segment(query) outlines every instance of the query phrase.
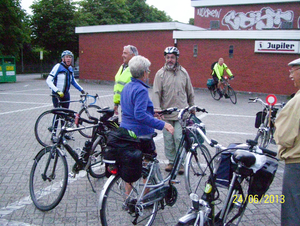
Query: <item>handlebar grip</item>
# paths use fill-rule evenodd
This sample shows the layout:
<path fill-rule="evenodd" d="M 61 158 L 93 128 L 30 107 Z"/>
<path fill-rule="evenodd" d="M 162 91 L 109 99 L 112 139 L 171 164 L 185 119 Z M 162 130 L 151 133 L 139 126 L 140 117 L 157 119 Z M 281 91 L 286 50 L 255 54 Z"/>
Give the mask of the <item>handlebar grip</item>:
<path fill-rule="evenodd" d="M 204 108 L 202 109 L 198 107 L 196 107 L 196 111 L 199 112 L 201 111 L 202 112 L 208 113 Z"/>
<path fill-rule="evenodd" d="M 257 99 L 255 98 L 249 98 L 249 100 L 253 101 Z"/>
<path fill-rule="evenodd" d="M 263 152 L 264 153 L 274 157 L 278 156 L 277 155 L 277 153 L 268 149 L 264 148 L 261 148 L 260 146 L 260 148 Z"/>

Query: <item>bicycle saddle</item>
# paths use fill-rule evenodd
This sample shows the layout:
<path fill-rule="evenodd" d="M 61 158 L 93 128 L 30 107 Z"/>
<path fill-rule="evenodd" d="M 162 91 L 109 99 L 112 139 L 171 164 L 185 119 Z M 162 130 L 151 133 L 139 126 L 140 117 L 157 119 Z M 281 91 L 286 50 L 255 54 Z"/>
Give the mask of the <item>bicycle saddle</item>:
<path fill-rule="evenodd" d="M 55 109 L 51 109 L 51 112 L 55 114 L 67 115 L 71 115 L 76 114 L 76 112 L 70 109 L 64 108 L 53 108 Z"/>
<path fill-rule="evenodd" d="M 256 160 L 256 159 L 255 155 L 248 151 L 242 150 L 237 150 L 233 155 L 233 159 L 236 163 L 241 162 L 244 166 L 249 167 L 250 167 L 255 164 Z"/>
<path fill-rule="evenodd" d="M 138 136 L 138 138 L 140 141 L 141 142 L 142 142 L 153 140 L 151 139 L 157 136 L 157 134 L 155 131 L 154 133 L 140 136 Z"/>

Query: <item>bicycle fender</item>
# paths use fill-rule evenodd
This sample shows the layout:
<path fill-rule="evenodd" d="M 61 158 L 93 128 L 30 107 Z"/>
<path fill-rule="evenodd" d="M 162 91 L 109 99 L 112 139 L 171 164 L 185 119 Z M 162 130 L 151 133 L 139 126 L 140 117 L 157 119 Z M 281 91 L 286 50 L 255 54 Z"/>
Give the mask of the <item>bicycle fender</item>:
<path fill-rule="evenodd" d="M 197 212 L 193 212 L 188 214 L 187 214 L 179 219 L 179 225 L 182 224 L 184 225 L 188 223 L 194 219 L 196 220 L 197 216 Z"/>
<path fill-rule="evenodd" d="M 105 194 L 110 184 L 115 178 L 116 176 L 120 176 L 118 175 L 111 175 L 107 180 L 102 189 L 99 197 L 99 210 L 102 210 L 102 204 L 104 197 Z"/>

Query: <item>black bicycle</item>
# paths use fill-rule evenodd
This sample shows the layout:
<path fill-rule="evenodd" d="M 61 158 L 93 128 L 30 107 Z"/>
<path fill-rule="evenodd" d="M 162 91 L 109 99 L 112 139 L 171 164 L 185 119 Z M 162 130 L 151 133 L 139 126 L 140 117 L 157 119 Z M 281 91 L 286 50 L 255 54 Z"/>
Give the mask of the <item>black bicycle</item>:
<path fill-rule="evenodd" d="M 103 154 L 102 150 L 106 145 L 107 131 L 116 129 L 118 126 L 117 118 L 111 118 L 114 113 L 113 109 L 104 108 L 97 111 L 102 114 L 99 120 L 95 119 L 92 122 L 83 118 L 78 118 L 79 122 L 84 121 L 89 124 L 93 124 L 93 134 L 92 139 L 86 141 L 81 153 L 79 154 L 67 144 L 65 137 L 68 133 L 85 129 L 85 127 L 79 126 L 81 127 L 71 128 L 63 126 L 58 136 L 58 141 L 54 145 L 43 148 L 35 157 L 33 165 L 31 170 L 29 182 L 30 195 L 35 206 L 42 211 L 47 211 L 52 209 L 57 206 L 63 197 L 68 183 L 68 175 L 73 177 L 81 170 L 87 171 L 87 176 L 93 190 L 94 191 L 89 175 L 96 178 L 100 178 L 104 176 L 105 170 L 103 159 Z M 74 111 L 67 109 L 60 109 L 60 111 L 55 113 L 60 117 L 68 118 L 69 117 L 74 118 L 76 113 Z M 68 166 L 66 158 L 66 151 L 74 159 L 75 163 L 72 169 L 72 173 L 68 174 Z"/>
<path fill-rule="evenodd" d="M 249 98 L 250 103 L 254 103 L 259 102 L 263 105 L 263 110 L 256 113 L 255 127 L 258 129 L 257 134 L 254 140 L 258 142 L 259 146 L 265 148 L 271 143 L 273 142 L 275 144 L 274 138 L 275 128 L 275 120 L 279 109 L 284 107 L 285 103 L 278 103 L 274 105 L 270 105 L 264 102 L 264 101 L 257 97 L 253 98 Z"/>
<path fill-rule="evenodd" d="M 37 119 L 35 123 L 34 130 L 35 136 L 38 142 L 44 147 L 52 145 L 53 143 L 57 142 L 57 135 L 60 131 L 63 126 L 70 128 L 75 127 L 80 125 L 75 125 L 75 119 L 70 118 L 68 114 L 56 114 L 62 109 L 61 105 L 64 103 L 78 102 L 82 104 L 80 111 L 78 113 L 77 118 L 83 118 L 89 121 L 81 121 L 81 126 L 86 127 L 78 132 L 83 136 L 87 138 L 92 138 L 92 131 L 93 127 L 88 123 L 91 118 L 98 116 L 97 110 L 101 109 L 99 106 L 95 105 L 98 95 L 96 94 L 95 96 L 87 94 L 80 95 L 80 100 L 68 101 L 61 101 L 57 94 L 50 95 L 57 98 L 60 107 L 43 112 Z M 66 136 L 67 139 L 71 139 L 73 134 L 69 133 Z M 93 102 L 87 105 L 88 98 L 92 98 Z"/>
<path fill-rule="evenodd" d="M 191 130 L 192 125 L 197 125 L 204 130 L 204 124 L 198 122 L 194 118 L 195 111 L 199 111 L 206 112 L 205 109 L 201 109 L 196 106 L 192 106 L 180 110 L 179 115 L 180 121 L 182 126 L 183 134 L 179 148 L 178 148 L 174 162 L 174 167 L 168 176 L 164 178 L 160 171 L 159 162 L 155 155 L 143 154 L 144 157 L 142 166 L 143 166 L 141 174 L 137 181 L 129 183 L 125 182 L 121 177 L 122 171 L 118 166 L 118 160 L 113 161 L 109 160 L 108 170 L 112 174 L 108 179 L 103 187 L 100 196 L 99 204 L 101 224 L 105 226 L 108 225 L 152 225 L 158 211 L 166 206 L 173 206 L 176 202 L 178 193 L 175 184 L 180 183 L 176 179 L 179 169 L 185 158 L 185 173 L 186 189 L 188 193 L 197 191 L 197 181 L 204 173 L 207 166 L 206 162 L 210 162 L 210 154 L 208 150 L 197 137 L 196 131 Z M 146 142 L 153 137 L 149 136 L 138 137 L 140 142 Z M 161 113 L 164 113 L 176 111 L 176 109 L 168 109 Z"/>
<path fill-rule="evenodd" d="M 210 92 L 212 97 L 216 100 L 220 100 L 224 95 L 225 98 L 229 98 L 233 104 L 236 104 L 237 102 L 237 98 L 236 93 L 232 87 L 231 86 L 229 82 L 229 80 L 231 80 L 234 78 L 232 77 L 228 77 L 227 75 L 223 75 L 225 76 L 222 76 L 222 81 L 221 79 L 222 87 L 224 88 L 220 88 L 220 90 L 217 89 L 217 84 L 215 84 L 209 87 Z"/>

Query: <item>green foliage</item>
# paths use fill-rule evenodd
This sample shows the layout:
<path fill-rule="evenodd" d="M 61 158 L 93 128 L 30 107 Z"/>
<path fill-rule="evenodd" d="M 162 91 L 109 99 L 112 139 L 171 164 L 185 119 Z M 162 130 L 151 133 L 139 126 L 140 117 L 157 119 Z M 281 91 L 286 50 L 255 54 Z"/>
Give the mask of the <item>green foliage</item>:
<path fill-rule="evenodd" d="M 71 0 L 35 0 L 31 7 L 32 11 L 32 15 L 27 15 L 20 5 L 20 0 L 0 0 L 0 55 L 12 55 L 16 57 L 17 61 L 21 59 L 28 63 L 36 64 L 40 63 L 39 54 L 39 50 L 43 50 L 44 56 L 43 61 L 52 63 L 60 59 L 60 54 L 63 50 L 69 49 L 78 57 L 78 35 L 75 34 L 75 27 L 82 26 L 133 23 L 158 22 L 168 22 L 172 20 L 166 13 L 146 4 L 146 0 L 82 0 L 75 3 Z"/>
<path fill-rule="evenodd" d="M 28 26 L 29 24 L 29 20 L 28 16 L 26 16 L 25 12 L 21 9 L 19 0 L 1 0 L 0 3 L 0 55 L 10 55 L 15 56 L 18 60 L 20 57 L 20 49 L 22 49 L 24 44 L 30 42 L 30 30 Z"/>
<path fill-rule="evenodd" d="M 47 50 L 50 51 L 50 57 L 53 59 L 59 59 L 60 54 L 64 49 L 69 49 L 75 53 L 79 52 L 78 51 L 78 38 L 75 34 L 75 19 L 74 21 L 75 8 L 74 4 L 67 0 L 40 0 L 42 1 L 36 2 L 31 6 L 33 13 L 32 20 L 33 42 L 34 45 Z"/>

